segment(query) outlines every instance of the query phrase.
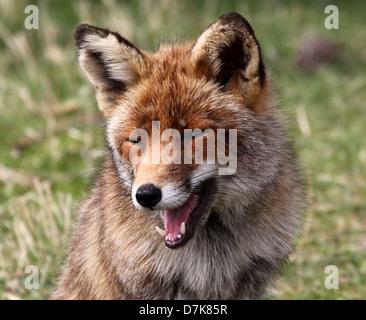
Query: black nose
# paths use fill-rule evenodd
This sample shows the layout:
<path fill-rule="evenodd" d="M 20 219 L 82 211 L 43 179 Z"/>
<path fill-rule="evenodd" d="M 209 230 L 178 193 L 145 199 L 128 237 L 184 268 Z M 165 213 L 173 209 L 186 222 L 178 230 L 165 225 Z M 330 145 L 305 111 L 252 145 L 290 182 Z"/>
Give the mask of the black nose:
<path fill-rule="evenodd" d="M 151 208 L 155 206 L 161 199 L 162 198 L 162 194 L 161 190 L 152 184 L 146 184 L 139 187 L 136 192 L 136 199 L 139 204 L 144 207 Z"/>

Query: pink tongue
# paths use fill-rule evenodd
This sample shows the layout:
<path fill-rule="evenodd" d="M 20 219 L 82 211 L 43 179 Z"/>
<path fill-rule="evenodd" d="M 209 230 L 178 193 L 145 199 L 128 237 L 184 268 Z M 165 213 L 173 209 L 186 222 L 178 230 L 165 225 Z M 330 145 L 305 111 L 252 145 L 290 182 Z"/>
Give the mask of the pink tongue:
<path fill-rule="evenodd" d="M 196 205 L 196 201 L 194 201 L 192 195 L 182 206 L 174 209 L 169 210 L 165 210 L 164 214 L 164 218 L 165 230 L 168 232 L 166 237 L 172 239 L 176 239 L 180 231 L 181 225 L 183 221 L 186 224 L 190 214 Z"/>

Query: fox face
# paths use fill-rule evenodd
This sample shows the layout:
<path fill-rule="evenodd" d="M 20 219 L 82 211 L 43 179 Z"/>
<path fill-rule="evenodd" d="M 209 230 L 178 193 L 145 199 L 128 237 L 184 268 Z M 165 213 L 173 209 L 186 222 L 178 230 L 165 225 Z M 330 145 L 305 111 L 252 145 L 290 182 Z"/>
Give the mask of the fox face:
<path fill-rule="evenodd" d="M 163 45 L 154 53 L 141 50 L 117 33 L 84 24 L 77 28 L 75 36 L 81 66 L 95 88 L 98 104 L 107 119 L 107 141 L 120 177 L 121 186 L 131 194 L 131 201 L 138 210 L 156 216 L 158 234 L 162 234 L 166 247 L 173 248 L 183 246 L 205 225 L 214 211 L 219 212 L 221 207 L 231 208 L 236 202 L 251 204 L 263 185 L 270 182 L 276 174 L 281 155 L 281 139 L 277 139 L 278 134 L 267 134 L 276 127 L 270 101 L 270 89 L 261 56 L 260 47 L 248 22 L 240 14 L 230 13 L 220 18 L 203 32 L 195 42 L 171 45 Z M 218 174 L 229 166 L 229 174 Z M 219 160 L 231 159 L 232 163 Z M 222 221 L 230 219 L 222 215 Z"/>

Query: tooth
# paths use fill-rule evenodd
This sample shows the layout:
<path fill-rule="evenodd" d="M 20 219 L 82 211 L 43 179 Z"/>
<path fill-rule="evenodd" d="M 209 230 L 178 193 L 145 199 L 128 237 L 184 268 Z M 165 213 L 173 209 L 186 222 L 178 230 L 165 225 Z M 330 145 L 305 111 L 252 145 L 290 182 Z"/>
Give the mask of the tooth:
<path fill-rule="evenodd" d="M 182 222 L 181 225 L 180 231 L 181 235 L 184 235 L 186 231 L 185 224 L 185 222 Z"/>
<path fill-rule="evenodd" d="M 182 236 L 183 235 L 179 234 L 177 235 L 178 239 L 182 238 Z"/>
<path fill-rule="evenodd" d="M 158 233 L 163 237 L 164 237 L 166 236 L 168 232 L 167 231 L 162 229 L 157 226 L 155 228 Z"/>

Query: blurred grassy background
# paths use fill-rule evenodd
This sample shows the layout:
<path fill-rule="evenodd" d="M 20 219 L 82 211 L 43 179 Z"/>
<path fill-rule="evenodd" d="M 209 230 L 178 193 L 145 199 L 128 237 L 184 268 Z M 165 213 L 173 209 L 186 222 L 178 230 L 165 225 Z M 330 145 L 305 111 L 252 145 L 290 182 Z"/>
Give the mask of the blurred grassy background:
<path fill-rule="evenodd" d="M 204 28 L 226 12 L 236 11 L 244 15 L 251 23 L 261 44 L 265 62 L 272 71 L 281 102 L 280 107 L 292 118 L 290 129 L 297 142 L 297 150 L 305 165 L 309 184 L 310 208 L 307 215 L 307 225 L 299 247 L 277 288 L 273 290 L 270 299 L 366 299 L 366 116 L 366 90 L 365 1 L 234 1 L 151 1 L 114 0 L 94 1 L 50 1 L 0 0 L 0 245 L 0 299 L 48 299 L 65 258 L 71 227 L 77 215 L 76 205 L 87 191 L 95 161 L 103 148 L 103 119 L 98 111 L 92 87 L 78 66 L 73 34 L 75 27 L 81 23 L 87 23 L 117 31 L 142 48 L 154 50 L 160 42 L 196 37 Z M 301 61 L 310 57 L 313 49 L 312 38 L 331 46 L 327 62 L 315 71 L 311 71 L 311 65 L 300 69 Z M 340 30 L 327 30 L 324 26 L 324 9 L 327 4 L 338 5 L 340 17 Z M 28 290 L 24 288 L 25 267 L 32 264 L 40 268 L 40 290 Z M 24 29 L 24 8 L 29 4 L 37 5 L 40 13 L 39 30 Z M 339 290 L 328 290 L 323 286 L 326 275 L 324 270 L 327 265 L 338 265 L 340 279 Z"/>

